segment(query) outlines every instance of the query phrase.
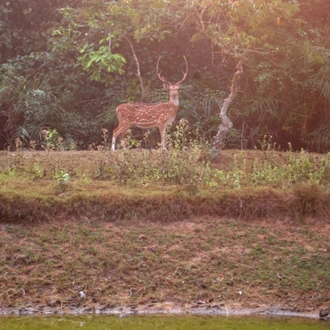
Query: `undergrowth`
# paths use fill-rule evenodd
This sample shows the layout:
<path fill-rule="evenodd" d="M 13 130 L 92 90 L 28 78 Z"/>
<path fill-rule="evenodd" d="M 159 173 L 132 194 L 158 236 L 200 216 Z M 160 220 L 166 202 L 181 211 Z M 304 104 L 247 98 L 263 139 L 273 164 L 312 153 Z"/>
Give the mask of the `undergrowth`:
<path fill-rule="evenodd" d="M 73 181 L 87 180 L 108 181 L 122 186 L 145 187 L 149 185 L 185 185 L 190 187 L 194 190 L 212 188 L 241 189 L 247 187 L 268 187 L 284 189 L 290 188 L 297 184 L 307 184 L 328 185 L 330 181 L 330 155 L 312 154 L 305 151 L 293 152 L 289 146 L 287 151 L 276 151 L 276 144 L 270 144 L 268 140 L 260 143 L 260 150 L 240 151 L 223 151 L 219 159 L 215 162 L 209 157 L 208 148 L 203 142 L 197 139 L 189 140 L 190 129 L 186 122 L 182 121 L 172 135 L 167 137 L 167 151 L 143 149 L 138 142 L 131 143 L 130 136 L 122 141 L 122 148 L 115 152 L 110 151 L 107 145 L 108 141 L 107 131 L 103 130 L 103 143 L 94 150 L 90 151 L 87 157 L 86 152 L 64 151 L 54 151 L 48 144 L 44 152 L 36 151 L 24 151 L 19 148 L 14 151 L 4 151 L 0 153 L 0 175 L 12 177 L 25 177 L 35 181 L 52 180 L 63 186 Z"/>
<path fill-rule="evenodd" d="M 167 151 L 143 149 L 135 141 L 133 149 L 128 137 L 122 141 L 122 148 L 114 152 L 109 150 L 107 130 L 103 131 L 104 141 L 96 150 L 84 151 L 58 151 L 51 148 L 41 151 L 20 149 L 0 152 L 0 219 L 24 219 L 54 212 L 74 215 L 88 213 L 113 219 L 119 218 L 180 219 L 195 214 L 233 216 L 241 218 L 268 217 L 273 215 L 294 217 L 300 219 L 309 216 L 327 216 L 329 212 L 330 155 L 313 154 L 305 151 L 295 152 L 289 147 L 287 151 L 279 151 L 267 141 L 257 150 L 224 150 L 217 161 L 210 159 L 207 146 L 199 139 L 191 139 L 188 125 L 183 121 L 167 139 Z"/>

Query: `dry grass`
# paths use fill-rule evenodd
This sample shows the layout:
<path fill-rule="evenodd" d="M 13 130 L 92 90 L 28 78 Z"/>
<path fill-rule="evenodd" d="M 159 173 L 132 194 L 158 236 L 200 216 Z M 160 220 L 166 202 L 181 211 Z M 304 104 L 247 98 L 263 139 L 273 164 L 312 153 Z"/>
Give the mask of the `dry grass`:
<path fill-rule="evenodd" d="M 204 217 L 166 224 L 142 221 L 119 221 L 112 223 L 82 217 L 78 219 L 68 219 L 60 222 L 55 220 L 50 223 L 10 225 L 0 225 L 1 244 L 0 261 L 1 280 L 0 285 L 0 307 L 42 306 L 67 308 L 78 307 L 103 308 L 129 305 L 151 307 L 171 302 L 179 306 L 217 306 L 221 308 L 225 305 L 249 307 L 266 306 L 279 306 L 295 310 L 308 311 L 326 307 L 330 302 L 328 286 L 330 279 L 330 223 L 309 222 L 299 226 L 289 221 L 268 220 L 247 223 L 240 220 Z M 86 298 L 78 297 L 81 290 L 86 294 Z"/>

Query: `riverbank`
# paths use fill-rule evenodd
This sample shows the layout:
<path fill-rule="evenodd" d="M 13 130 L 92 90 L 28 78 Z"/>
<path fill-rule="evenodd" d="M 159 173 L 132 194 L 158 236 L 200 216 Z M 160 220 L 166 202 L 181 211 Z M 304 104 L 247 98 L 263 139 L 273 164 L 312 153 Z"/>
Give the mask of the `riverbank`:
<path fill-rule="evenodd" d="M 136 311 L 166 311 L 173 313 L 180 310 L 187 312 L 200 311 L 217 314 L 238 311 L 279 311 L 317 316 L 318 312 L 330 307 L 330 294 L 328 288 L 330 281 L 330 223 L 324 220 L 308 219 L 301 223 L 288 219 L 273 219 L 249 221 L 209 217 L 199 217 L 168 223 L 132 220 L 112 222 L 82 217 L 78 219 L 70 218 L 45 222 L 0 224 L 1 250 L 0 310 L 12 313 L 58 313 L 67 312 L 102 313 L 121 308 Z"/>
<path fill-rule="evenodd" d="M 141 150 L 65 152 L 41 151 L 0 152 L 0 310 L 15 313 L 29 311 L 57 313 L 73 311 L 99 312 L 122 308 L 144 311 L 181 310 L 190 312 L 194 309 L 216 312 L 255 310 L 260 309 L 313 314 L 330 307 L 330 224 L 329 155 L 268 151 L 224 151 L 217 163 L 201 159 L 203 152 L 199 149 L 163 151 Z"/>

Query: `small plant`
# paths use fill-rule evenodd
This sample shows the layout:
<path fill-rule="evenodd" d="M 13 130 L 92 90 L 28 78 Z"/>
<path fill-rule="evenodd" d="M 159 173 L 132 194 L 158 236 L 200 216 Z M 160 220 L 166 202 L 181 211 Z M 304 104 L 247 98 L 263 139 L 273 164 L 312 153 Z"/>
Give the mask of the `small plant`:
<path fill-rule="evenodd" d="M 120 141 L 121 147 L 125 150 L 129 149 L 136 148 L 140 147 L 140 142 L 139 142 L 135 139 L 132 138 L 132 130 L 130 129 L 128 129 L 124 138 Z"/>
<path fill-rule="evenodd" d="M 41 162 L 37 161 L 33 164 L 32 172 L 33 178 L 33 180 L 38 180 L 42 179 L 43 173 L 41 169 L 40 163 Z"/>
<path fill-rule="evenodd" d="M 277 150 L 277 147 L 276 142 L 273 141 L 273 137 L 270 135 L 271 136 L 264 135 L 262 140 L 258 140 L 258 145 L 254 148 L 264 151 L 269 151 L 273 150 L 273 151 Z"/>
<path fill-rule="evenodd" d="M 106 152 L 107 148 L 107 143 L 109 136 L 108 134 L 108 130 L 106 128 L 102 128 L 102 148 L 98 148 L 98 150 L 105 150 Z"/>
<path fill-rule="evenodd" d="M 170 124 L 168 128 L 166 135 L 167 144 L 166 146 L 168 150 L 172 148 L 181 150 L 186 148 L 190 148 L 195 145 L 199 146 L 201 145 L 200 138 L 199 130 L 195 128 L 190 125 L 190 123 L 185 119 L 183 117 L 175 127 L 173 132 L 171 134 Z"/>
<path fill-rule="evenodd" d="M 59 134 L 56 129 L 50 129 L 52 130 L 44 129 L 41 132 L 41 134 L 44 140 L 43 147 L 44 149 L 48 151 L 53 150 L 62 150 L 64 149 L 63 144 L 63 139 Z"/>
<path fill-rule="evenodd" d="M 15 141 L 15 149 L 16 151 L 20 151 L 23 145 L 22 140 L 21 142 L 20 138 L 16 138 Z"/>
<path fill-rule="evenodd" d="M 179 122 L 174 132 L 173 133 L 173 137 L 172 139 L 174 146 L 175 149 L 181 149 L 185 147 L 189 144 L 190 141 L 189 136 L 189 132 L 191 131 L 189 126 L 189 122 L 186 120 L 182 118 Z"/>
<path fill-rule="evenodd" d="M 66 186 L 68 183 L 70 179 L 70 174 L 62 170 L 56 170 L 55 174 L 55 178 L 61 187 L 62 186 Z"/>
<path fill-rule="evenodd" d="M 12 177 L 16 175 L 16 171 L 17 169 L 15 165 L 14 165 L 10 167 L 8 171 L 8 175 Z"/>

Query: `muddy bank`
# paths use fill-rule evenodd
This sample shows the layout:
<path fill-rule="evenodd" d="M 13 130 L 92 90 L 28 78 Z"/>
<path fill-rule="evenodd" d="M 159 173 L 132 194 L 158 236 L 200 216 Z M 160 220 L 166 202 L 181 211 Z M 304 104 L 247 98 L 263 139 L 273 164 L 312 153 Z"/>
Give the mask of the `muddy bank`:
<path fill-rule="evenodd" d="M 170 305 L 166 307 L 156 307 L 152 308 L 138 307 L 98 308 L 87 307 L 79 308 L 67 308 L 63 309 L 59 308 L 52 308 L 44 306 L 13 308 L 0 308 L 0 316 L 15 316 L 62 315 L 114 315 L 122 318 L 139 315 L 187 315 L 220 316 L 224 316 L 228 317 L 233 316 L 260 316 L 283 317 L 297 317 L 313 319 L 320 319 L 320 317 L 319 311 L 311 312 L 306 312 L 292 311 L 278 307 L 241 308 L 221 306 L 206 306 L 199 305 L 188 307 L 177 307 Z M 330 317 L 329 315 L 321 319 L 330 322 Z"/>

